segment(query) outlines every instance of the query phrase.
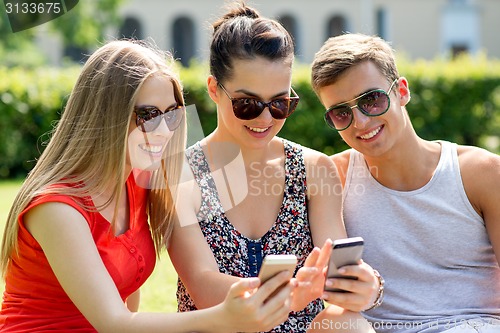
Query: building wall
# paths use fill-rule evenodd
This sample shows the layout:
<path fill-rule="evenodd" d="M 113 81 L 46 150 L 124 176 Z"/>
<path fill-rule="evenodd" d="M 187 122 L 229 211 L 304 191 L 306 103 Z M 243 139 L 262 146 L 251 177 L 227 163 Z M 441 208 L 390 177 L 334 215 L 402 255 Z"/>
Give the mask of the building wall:
<path fill-rule="evenodd" d="M 483 0 L 480 2 L 484 5 L 480 7 L 480 13 L 483 23 L 481 24 L 482 46 L 488 53 L 488 55 L 498 58 L 500 58 L 500 23 L 499 19 L 500 13 L 500 0 Z"/>
<path fill-rule="evenodd" d="M 264 16 L 274 18 L 288 16 L 293 18 L 296 24 L 297 59 L 309 63 L 328 36 L 329 21 L 336 16 L 341 16 L 345 21 L 345 31 L 380 35 L 391 43 L 398 52 L 414 59 L 419 58 L 431 59 L 439 55 L 449 56 L 453 45 L 465 45 L 470 52 L 486 51 L 490 57 L 500 58 L 500 24 L 498 20 L 500 13 L 500 0 L 247 0 L 247 3 L 255 8 Z M 223 13 L 226 0 L 128 0 L 119 11 L 122 18 L 132 18 L 139 22 L 142 38 L 151 37 L 161 48 L 173 51 L 176 56 L 182 58 L 182 52 L 175 50 L 174 33 L 174 20 L 186 17 L 193 25 L 192 53 L 195 58 L 203 60 L 207 58 L 211 28 L 211 23 Z M 119 30 L 108 32 L 112 37 L 119 37 Z M 185 29 L 176 29 L 177 34 L 186 33 Z M 383 25 L 379 23 L 378 17 L 383 17 Z M 191 48 L 188 38 L 185 47 Z"/>

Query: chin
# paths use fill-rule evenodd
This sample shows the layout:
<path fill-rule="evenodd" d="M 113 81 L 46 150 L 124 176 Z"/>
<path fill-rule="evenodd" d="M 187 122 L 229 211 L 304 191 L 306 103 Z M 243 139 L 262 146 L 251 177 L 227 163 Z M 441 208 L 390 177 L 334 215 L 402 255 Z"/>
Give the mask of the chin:
<path fill-rule="evenodd" d="M 156 160 L 148 159 L 142 159 L 144 160 L 139 160 L 132 164 L 133 169 L 135 169 L 145 171 L 154 171 L 160 168 L 161 166 L 161 159 Z"/>
<path fill-rule="evenodd" d="M 144 171 L 153 171 L 158 170 L 161 166 L 161 161 L 156 161 L 158 162 L 149 163 L 142 166 L 138 168 Z"/>

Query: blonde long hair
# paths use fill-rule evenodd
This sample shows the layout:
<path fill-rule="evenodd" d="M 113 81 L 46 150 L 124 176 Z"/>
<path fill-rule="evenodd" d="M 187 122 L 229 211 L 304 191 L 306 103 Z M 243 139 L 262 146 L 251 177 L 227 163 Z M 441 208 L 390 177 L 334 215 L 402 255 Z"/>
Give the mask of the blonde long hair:
<path fill-rule="evenodd" d="M 61 118 L 52 133 L 50 142 L 25 180 L 11 208 L 5 227 L 1 252 L 1 268 L 4 276 L 12 256 L 17 254 L 18 216 L 34 198 L 42 194 L 57 193 L 81 198 L 86 196 L 103 194 L 112 186 L 112 197 L 100 209 L 110 204 L 113 199 L 119 199 L 127 176 L 125 173 L 128 129 L 132 116 L 137 94 L 145 80 L 153 74 L 160 73 L 171 78 L 177 102 L 184 104 L 181 84 L 173 68 L 173 60 L 170 54 L 160 51 L 153 43 L 128 40 L 110 41 L 93 53 L 83 67 L 71 94 Z M 175 212 L 172 199 L 175 195 L 167 184 L 176 184 L 180 175 L 186 138 L 186 124 L 185 119 L 180 127 L 176 130 L 167 147 L 161 168 L 153 173 L 148 209 L 152 234 L 158 256 L 169 237 Z M 82 183 L 82 186 L 65 188 L 50 186 L 62 182 Z"/>

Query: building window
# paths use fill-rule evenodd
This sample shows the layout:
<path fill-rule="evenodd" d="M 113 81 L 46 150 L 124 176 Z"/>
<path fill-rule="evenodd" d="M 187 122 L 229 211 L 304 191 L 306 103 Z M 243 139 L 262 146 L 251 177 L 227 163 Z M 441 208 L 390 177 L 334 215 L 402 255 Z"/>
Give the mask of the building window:
<path fill-rule="evenodd" d="M 135 18 L 127 17 L 124 21 L 119 31 L 119 36 L 120 38 L 141 39 L 143 38 L 143 34 L 142 29 L 140 22 L 136 19 Z"/>
<path fill-rule="evenodd" d="M 387 23 L 388 25 L 387 18 L 387 13 L 385 9 L 383 8 L 379 8 L 376 13 L 376 27 L 377 31 L 376 32 L 378 36 L 382 38 L 387 40 L 388 38 Z"/>
<path fill-rule="evenodd" d="M 327 38 L 341 35 L 348 31 L 346 19 L 342 16 L 338 15 L 336 15 L 329 20 L 327 30 Z"/>
<path fill-rule="evenodd" d="M 298 33 L 298 27 L 296 19 L 293 16 L 289 15 L 278 16 L 278 20 L 293 38 L 295 47 L 295 54 L 299 54 L 300 43 Z"/>
<path fill-rule="evenodd" d="M 195 54 L 194 52 L 195 48 L 194 23 L 190 18 L 182 17 L 175 20 L 173 24 L 173 44 L 174 48 L 173 52 L 176 59 L 178 57 L 183 66 L 187 67 L 191 59 L 194 58 Z"/>
<path fill-rule="evenodd" d="M 470 1 L 464 0 L 462 1 L 452 1 L 446 6 L 442 12 L 441 31 L 441 51 L 445 54 L 455 57 L 461 53 L 475 53 L 479 50 L 481 37 L 480 12 L 479 8 Z"/>
<path fill-rule="evenodd" d="M 469 52 L 469 48 L 468 45 L 462 44 L 455 44 L 451 45 L 451 54 L 452 58 L 456 58 L 458 56 L 462 54 L 465 54 Z"/>
<path fill-rule="evenodd" d="M 87 60 L 89 57 L 89 51 L 86 49 L 78 46 L 72 45 L 68 45 L 64 47 L 63 56 L 64 57 L 69 59 L 74 62 L 76 62 L 80 64 L 84 64 Z"/>

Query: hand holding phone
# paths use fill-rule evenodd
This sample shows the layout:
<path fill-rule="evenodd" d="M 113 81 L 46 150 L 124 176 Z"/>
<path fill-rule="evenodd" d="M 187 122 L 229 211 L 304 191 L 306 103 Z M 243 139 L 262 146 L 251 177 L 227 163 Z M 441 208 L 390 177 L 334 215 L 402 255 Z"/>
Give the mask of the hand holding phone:
<path fill-rule="evenodd" d="M 341 267 L 349 265 L 357 265 L 362 257 L 364 242 L 363 238 L 359 237 L 354 237 L 352 238 L 340 239 L 333 242 L 331 255 L 329 261 L 326 278 L 335 278 L 358 279 L 352 276 L 340 275 L 338 271 Z M 335 288 L 329 288 L 325 286 L 324 290 L 331 292 L 347 292 L 347 291 Z"/>
<path fill-rule="evenodd" d="M 290 275 L 293 275 L 295 268 L 297 264 L 297 257 L 294 255 L 267 255 L 264 259 L 261 267 L 258 276 L 262 283 L 263 283 L 277 274 L 283 271 L 287 271 L 290 272 Z"/>

